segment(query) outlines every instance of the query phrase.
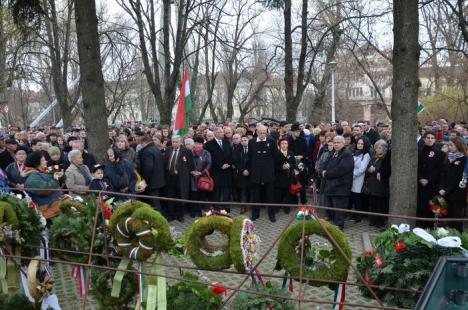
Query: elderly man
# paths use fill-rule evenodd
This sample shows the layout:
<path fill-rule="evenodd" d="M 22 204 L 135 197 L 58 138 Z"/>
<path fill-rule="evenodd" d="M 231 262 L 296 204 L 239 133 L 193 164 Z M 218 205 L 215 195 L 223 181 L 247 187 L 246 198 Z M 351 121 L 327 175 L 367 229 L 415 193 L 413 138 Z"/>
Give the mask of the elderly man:
<path fill-rule="evenodd" d="M 83 164 L 83 160 L 82 153 L 78 150 L 73 150 L 68 153 L 68 158 L 70 165 L 67 169 L 65 173 L 66 179 L 66 185 L 72 195 L 84 195 L 89 188 L 89 185 L 92 179 L 92 177 L 89 168 Z"/>
<path fill-rule="evenodd" d="M 189 199 L 190 186 L 191 172 L 194 171 L 194 167 L 192 153 L 182 145 L 181 137 L 178 135 L 173 135 L 171 138 L 171 146 L 167 147 L 165 153 L 166 188 L 166 193 L 168 197 L 172 198 Z M 184 222 L 184 209 L 185 203 L 175 202 L 168 202 L 165 212 L 167 215 L 169 221 L 176 219 L 180 222 Z"/>
<path fill-rule="evenodd" d="M 214 131 L 215 139 L 212 140 L 205 143 L 205 149 L 211 153 L 212 161 L 210 172 L 215 184 L 212 199 L 215 201 L 220 201 L 227 202 L 231 200 L 232 180 L 232 149 L 228 141 L 224 139 L 224 132 L 222 127 L 216 127 Z M 214 207 L 218 209 L 225 209 L 229 212 L 231 208 L 226 208 L 220 205 Z"/>
<path fill-rule="evenodd" d="M 324 185 L 324 193 L 327 207 L 331 207 L 337 211 L 330 211 L 332 222 L 341 229 L 344 229 L 344 225 L 345 213 L 338 210 L 347 208 L 353 180 L 354 159 L 352 155 L 345 147 L 345 139 L 341 136 L 336 136 L 333 140 L 333 153 L 325 165 L 322 174 Z"/>
<path fill-rule="evenodd" d="M 279 153 L 276 141 L 270 138 L 267 138 L 267 127 L 263 125 L 257 125 L 257 137 L 249 141 L 248 148 L 248 167 L 243 174 L 245 176 L 250 175 L 251 189 L 251 201 L 255 203 L 272 203 L 274 195 L 275 163 L 278 159 Z M 275 213 L 276 209 L 268 207 L 268 215 L 271 222 L 276 222 Z M 252 220 L 258 219 L 260 215 L 259 207 L 252 207 Z"/>
<path fill-rule="evenodd" d="M 85 151 L 84 146 L 84 142 L 79 140 L 72 140 L 71 143 L 72 150 L 78 150 L 81 152 L 83 159 L 83 163 L 91 170 L 97 162 L 96 161 L 93 155 Z M 65 163 L 66 167 L 68 163 Z"/>

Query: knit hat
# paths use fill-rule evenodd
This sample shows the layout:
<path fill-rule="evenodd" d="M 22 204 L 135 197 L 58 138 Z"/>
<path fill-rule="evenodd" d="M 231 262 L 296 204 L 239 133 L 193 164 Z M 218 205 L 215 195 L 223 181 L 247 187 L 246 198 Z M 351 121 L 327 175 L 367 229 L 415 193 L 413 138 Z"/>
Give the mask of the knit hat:
<path fill-rule="evenodd" d="M 27 158 L 25 164 L 27 167 L 36 168 L 40 166 L 41 164 L 41 160 L 43 156 L 43 155 L 40 151 L 37 151 L 30 153 Z"/>
<path fill-rule="evenodd" d="M 48 149 L 48 154 L 51 156 L 56 154 L 60 154 L 61 153 L 60 148 L 56 146 L 53 146 Z"/>

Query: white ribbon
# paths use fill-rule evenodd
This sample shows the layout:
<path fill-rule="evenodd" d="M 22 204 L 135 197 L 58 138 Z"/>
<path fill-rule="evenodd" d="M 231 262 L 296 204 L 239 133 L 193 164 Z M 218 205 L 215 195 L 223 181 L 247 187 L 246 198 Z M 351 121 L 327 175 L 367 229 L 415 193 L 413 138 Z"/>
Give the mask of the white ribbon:
<path fill-rule="evenodd" d="M 415 234 L 422 239 L 428 242 L 432 243 L 437 244 L 437 243 L 436 239 L 433 236 L 423 229 L 419 228 L 414 228 L 413 231 L 414 235 Z"/>
<path fill-rule="evenodd" d="M 410 231 L 410 225 L 408 224 L 403 224 L 403 223 L 398 226 L 394 224 L 390 227 L 395 229 L 400 233 L 398 234 L 402 234 L 402 233 Z"/>
<path fill-rule="evenodd" d="M 437 244 L 440 246 L 448 248 L 460 248 L 462 244 L 461 240 L 459 237 L 455 236 L 449 236 L 437 240 Z"/>

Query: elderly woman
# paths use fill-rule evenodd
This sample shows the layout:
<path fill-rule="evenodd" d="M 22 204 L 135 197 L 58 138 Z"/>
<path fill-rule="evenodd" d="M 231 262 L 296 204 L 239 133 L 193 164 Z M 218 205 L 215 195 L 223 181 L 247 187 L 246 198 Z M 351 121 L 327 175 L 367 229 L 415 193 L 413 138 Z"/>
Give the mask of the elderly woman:
<path fill-rule="evenodd" d="M 47 191 L 50 189 L 60 189 L 59 180 L 63 175 L 63 171 L 57 171 L 52 173 L 54 174 L 47 173 L 47 162 L 41 151 L 35 151 L 28 155 L 25 164 L 26 168 L 21 175 L 25 178 L 24 186 L 26 191 L 31 198 L 33 202 L 40 206 L 49 205 L 60 198 L 61 193 L 57 191 Z"/>
<path fill-rule="evenodd" d="M 200 176 L 206 174 L 206 171 L 210 169 L 212 161 L 211 155 L 208 151 L 203 148 L 204 139 L 200 136 L 196 136 L 193 140 L 191 139 L 193 143 L 192 151 L 193 157 L 194 169 L 191 173 L 190 192 L 190 200 L 208 201 L 208 192 L 198 191 L 198 180 Z M 206 206 L 202 206 L 197 204 L 191 204 L 189 208 L 191 217 L 201 216 L 201 207 L 206 208 Z M 187 148 L 187 142 L 186 145 Z"/>
<path fill-rule="evenodd" d="M 380 172 L 381 167 L 387 152 L 388 145 L 385 140 L 381 139 L 376 142 L 374 146 L 375 153 L 375 157 L 370 160 L 367 170 L 366 177 L 366 191 L 369 196 L 369 212 L 384 214 L 388 214 L 389 200 L 389 185 L 388 180 L 383 177 Z M 385 217 L 379 216 L 369 216 L 369 225 L 379 227 L 383 227 L 385 224 Z"/>
<path fill-rule="evenodd" d="M 131 148 L 126 135 L 121 135 L 117 138 L 116 142 L 116 146 L 120 151 L 122 155 L 122 158 L 125 159 L 134 164 L 136 156 L 135 151 Z"/>
<path fill-rule="evenodd" d="M 85 195 L 87 190 L 89 189 L 89 185 L 92 179 L 92 177 L 89 168 L 83 164 L 83 159 L 81 151 L 77 150 L 73 150 L 68 153 L 68 158 L 70 165 L 67 169 L 65 173 L 66 177 L 66 185 L 72 195 Z"/>

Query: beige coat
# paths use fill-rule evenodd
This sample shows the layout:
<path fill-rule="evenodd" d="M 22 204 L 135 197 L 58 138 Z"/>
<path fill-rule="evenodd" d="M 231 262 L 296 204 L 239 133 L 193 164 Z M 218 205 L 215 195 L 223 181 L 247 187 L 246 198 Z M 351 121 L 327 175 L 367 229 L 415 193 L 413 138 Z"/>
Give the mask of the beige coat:
<path fill-rule="evenodd" d="M 86 185 L 86 181 L 85 177 L 81 174 L 77 166 L 72 163 L 71 163 L 67 170 L 65 171 L 66 181 L 66 185 L 72 195 L 83 195 L 87 193 L 83 191 L 89 189 L 89 186 Z M 86 165 L 85 167 L 89 172 L 89 169 Z"/>

